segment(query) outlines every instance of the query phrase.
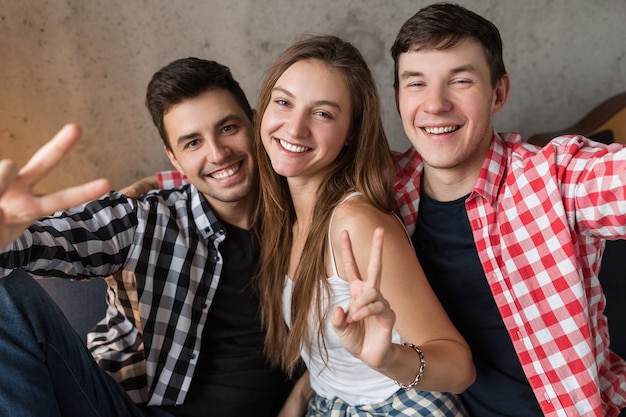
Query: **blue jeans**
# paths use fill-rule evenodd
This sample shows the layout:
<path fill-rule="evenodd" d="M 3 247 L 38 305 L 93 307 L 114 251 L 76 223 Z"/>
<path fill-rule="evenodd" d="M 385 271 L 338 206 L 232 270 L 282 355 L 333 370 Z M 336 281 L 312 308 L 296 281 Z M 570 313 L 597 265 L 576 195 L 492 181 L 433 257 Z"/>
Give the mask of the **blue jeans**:
<path fill-rule="evenodd" d="M 37 416 L 70 417 L 100 416 L 104 417 L 123 416 L 137 417 L 152 416 L 171 416 L 160 409 L 143 409 L 136 405 L 118 383 L 99 367 L 81 339 L 71 326 L 59 308 L 40 285 L 32 277 L 17 271 L 0 280 L 0 416 L 7 417 Z"/>

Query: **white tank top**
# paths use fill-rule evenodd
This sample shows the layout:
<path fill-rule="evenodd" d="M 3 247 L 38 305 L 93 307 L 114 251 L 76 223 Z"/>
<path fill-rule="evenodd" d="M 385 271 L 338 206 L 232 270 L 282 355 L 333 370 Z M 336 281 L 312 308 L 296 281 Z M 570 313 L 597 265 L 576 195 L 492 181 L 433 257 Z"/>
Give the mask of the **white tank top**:
<path fill-rule="evenodd" d="M 327 350 L 327 367 L 324 362 L 317 341 L 317 330 L 311 336 L 312 344 L 310 352 L 305 346 L 300 353 L 310 372 L 310 378 L 311 386 L 318 395 L 328 398 L 338 397 L 350 405 L 374 404 L 385 400 L 399 389 L 392 379 L 374 370 L 352 355 L 344 349 L 339 338 L 333 329 L 329 314 L 325 327 L 325 342 Z M 329 226 L 328 236 L 330 248 L 333 275 L 327 278 L 331 288 L 330 314 L 338 307 L 347 308 L 350 298 L 348 282 L 338 276 L 333 252 Z M 283 311 L 287 325 L 291 328 L 291 321 L 289 316 L 293 283 L 289 277 L 285 277 L 285 284 L 283 294 Z M 405 342 L 397 332 L 392 330 L 392 343 L 400 343 Z M 349 199 L 362 193 L 352 193 L 343 200 L 340 205 Z M 328 299 L 324 299 L 324 305 L 328 304 Z"/>

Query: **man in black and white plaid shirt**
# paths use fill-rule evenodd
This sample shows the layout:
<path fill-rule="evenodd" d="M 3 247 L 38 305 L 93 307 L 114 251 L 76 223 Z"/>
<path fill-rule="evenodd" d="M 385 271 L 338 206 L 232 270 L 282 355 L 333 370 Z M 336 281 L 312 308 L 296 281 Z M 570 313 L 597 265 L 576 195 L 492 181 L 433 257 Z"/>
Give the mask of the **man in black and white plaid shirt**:
<path fill-rule="evenodd" d="M 116 415 L 194 416 L 199 415 L 276 415 L 293 385 L 279 370 L 269 368 L 263 356 L 263 335 L 258 315 L 258 300 L 254 285 L 259 250 L 252 224 L 257 192 L 257 170 L 252 151 L 253 112 L 244 94 L 227 67 L 212 61 L 189 58 L 172 62 L 154 75 L 148 87 L 146 103 L 165 145 L 165 152 L 175 167 L 188 178 L 191 184 L 177 189 L 151 192 L 135 200 L 114 191 L 97 200 L 33 223 L 17 240 L 0 251 L 0 363 L 0 415 L 43 415 L 58 407 L 61 416 Z M 88 352 L 33 281 L 10 273 L 17 267 L 36 275 L 83 279 L 106 277 L 108 288 L 106 316 L 88 337 Z M 12 213 L 6 197 L 0 204 L 7 218 Z"/>

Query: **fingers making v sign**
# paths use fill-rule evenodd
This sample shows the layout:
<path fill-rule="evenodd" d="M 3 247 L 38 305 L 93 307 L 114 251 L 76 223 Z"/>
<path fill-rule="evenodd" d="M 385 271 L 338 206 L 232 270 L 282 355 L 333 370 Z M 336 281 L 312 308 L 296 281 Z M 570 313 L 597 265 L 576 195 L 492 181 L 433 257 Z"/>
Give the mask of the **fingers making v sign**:
<path fill-rule="evenodd" d="M 384 237 L 384 228 L 377 228 L 374 232 L 372 239 L 369 262 L 367 266 L 367 274 L 363 279 L 353 253 L 350 237 L 347 231 L 343 231 L 341 235 L 341 248 L 346 276 L 350 289 L 350 302 L 346 312 L 340 307 L 335 310 L 332 316 L 333 327 L 339 336 L 345 349 L 353 355 L 375 369 L 380 366 L 391 346 L 391 334 L 395 320 L 395 315 L 388 302 L 383 296 L 380 289 L 382 270 L 382 253 Z"/>
<path fill-rule="evenodd" d="M 22 169 L 18 169 L 14 161 L 6 160 L 0 160 L 0 247 L 3 247 L 18 237 L 31 223 L 40 218 L 60 210 L 69 208 L 99 197 L 110 189 L 110 184 L 108 180 L 100 179 L 77 186 L 71 187 L 40 196 L 34 195 L 33 190 L 35 184 L 47 175 L 62 159 L 79 139 L 81 134 L 80 128 L 74 124 L 67 124 L 57 134 L 34 154 Z"/>

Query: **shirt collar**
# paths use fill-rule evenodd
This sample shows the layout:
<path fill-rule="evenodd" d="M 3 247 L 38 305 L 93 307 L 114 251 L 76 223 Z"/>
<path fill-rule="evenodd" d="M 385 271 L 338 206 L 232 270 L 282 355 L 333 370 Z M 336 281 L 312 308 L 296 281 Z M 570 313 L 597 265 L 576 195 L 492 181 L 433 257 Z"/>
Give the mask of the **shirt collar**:
<path fill-rule="evenodd" d="M 188 185 L 188 193 L 190 194 L 191 210 L 191 214 L 198 230 L 204 238 L 208 239 L 210 237 L 215 234 L 224 234 L 223 226 L 220 221 L 216 216 L 206 199 L 198 189 L 192 185 Z"/>
<path fill-rule="evenodd" d="M 493 206 L 495 206 L 496 201 L 501 184 L 505 174 L 507 158 L 505 142 L 500 135 L 494 132 L 491 142 L 489 150 L 483 164 L 470 198 L 475 194 L 482 196 L 486 200 Z"/>

